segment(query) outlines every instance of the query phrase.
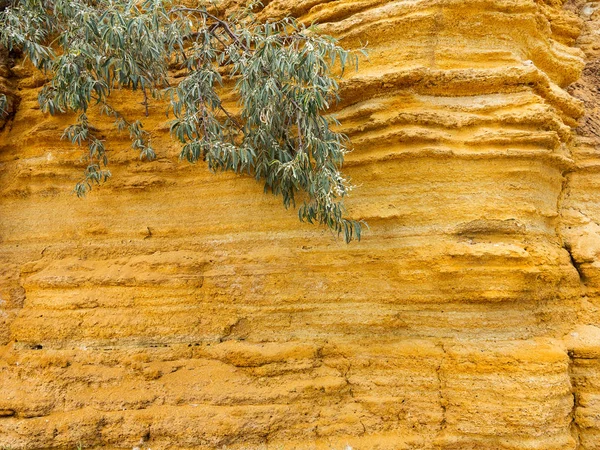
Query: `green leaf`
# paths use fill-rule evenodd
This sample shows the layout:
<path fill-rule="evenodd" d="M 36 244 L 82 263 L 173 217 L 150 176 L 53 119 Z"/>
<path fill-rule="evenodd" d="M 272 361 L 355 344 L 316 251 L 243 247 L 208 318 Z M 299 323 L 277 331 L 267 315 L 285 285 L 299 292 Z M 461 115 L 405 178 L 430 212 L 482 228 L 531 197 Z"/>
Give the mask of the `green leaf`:
<path fill-rule="evenodd" d="M 213 15 L 202 3 L 196 8 L 155 0 L 13 0 L 11 7 L 0 12 L 0 44 L 11 50 L 20 49 L 49 80 L 38 96 L 42 111 L 54 114 L 71 112 L 77 114 L 76 121 L 64 130 L 63 137 L 83 149 L 82 159 L 87 163 L 82 179 L 74 188 L 78 196 L 84 196 L 92 187 L 109 179 L 107 147 L 88 118 L 87 111 L 95 106 L 104 115 L 111 117 L 118 131 L 128 131 L 132 147 L 143 161 L 156 159 L 155 149 L 150 145 L 152 136 L 138 119 L 150 112 L 154 99 L 169 98 L 174 117 L 169 132 L 182 144 L 180 157 L 192 163 L 205 159 L 210 170 L 246 172 L 264 184 L 265 190 L 280 196 L 285 207 L 295 206 L 296 197 L 302 200 L 297 213 L 300 220 L 327 226 L 348 241 L 361 238 L 361 223 L 345 218 L 343 200 L 353 188 L 340 172 L 349 140 L 329 127 L 340 123 L 326 112 L 339 98 L 339 79 L 348 65 L 357 67 L 358 56 L 341 48 L 334 38 L 319 34 L 316 23 L 307 28 L 292 18 L 259 22 L 252 13 L 254 2 L 224 18 Z M 125 115 L 110 104 L 113 94 L 121 89 L 137 90 L 140 95 L 140 112 Z M 0 95 L 0 113 L 8 107 L 6 97 Z M 171 78 L 172 69 L 178 70 L 176 79 Z"/>

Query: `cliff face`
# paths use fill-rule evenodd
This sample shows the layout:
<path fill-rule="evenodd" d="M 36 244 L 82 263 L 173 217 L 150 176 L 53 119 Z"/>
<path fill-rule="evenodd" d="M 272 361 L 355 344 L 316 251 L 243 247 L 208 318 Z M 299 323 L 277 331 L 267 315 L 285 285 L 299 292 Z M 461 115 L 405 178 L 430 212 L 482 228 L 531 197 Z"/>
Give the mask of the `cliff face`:
<path fill-rule="evenodd" d="M 574 1 L 567 6 L 583 18 L 581 35 L 577 44 L 585 53 L 587 63 L 580 79 L 569 87 L 569 92 L 584 102 L 585 112 L 571 145 L 572 156 L 575 164 L 574 169 L 567 174 L 561 202 L 561 217 L 559 231 L 562 235 L 566 247 L 570 249 L 573 261 L 580 275 L 582 284 L 582 300 L 578 314 L 578 321 L 581 325 L 572 333 L 567 341 L 573 360 L 571 373 L 575 394 L 575 413 L 574 420 L 578 429 L 582 448 L 591 449 L 600 448 L 600 396 L 600 334 L 597 327 L 600 322 L 600 290 L 599 265 L 600 245 L 599 206 L 600 161 L 597 156 L 600 145 L 600 2 L 585 2 Z"/>
<path fill-rule="evenodd" d="M 161 154 L 154 163 L 141 163 L 109 126 L 101 129 L 111 144 L 112 180 L 82 201 L 70 194 L 80 172 L 78 150 L 58 138 L 70 118 L 41 115 L 35 101 L 40 80 L 17 65 L 13 82 L 19 106 L 0 136 L 0 447 L 21 448 L 169 448 L 342 448 L 347 444 L 358 449 L 591 449 L 600 447 L 600 246 L 599 95 L 600 3 L 556 0 L 273 1 L 261 13 L 272 18 L 290 13 L 319 24 L 350 48 L 369 42 L 369 60 L 343 84 L 343 102 L 336 113 L 355 146 L 344 169 L 358 187 L 347 202 L 352 217 L 366 219 L 371 228 L 362 242 L 347 245 L 321 229 L 298 223 L 295 211 L 286 211 L 253 180 L 176 162 L 177 146 L 168 138 L 168 122 L 159 105 L 146 123 Z M 139 99 L 125 93 L 120 100 L 124 111 L 139 111 Z"/>

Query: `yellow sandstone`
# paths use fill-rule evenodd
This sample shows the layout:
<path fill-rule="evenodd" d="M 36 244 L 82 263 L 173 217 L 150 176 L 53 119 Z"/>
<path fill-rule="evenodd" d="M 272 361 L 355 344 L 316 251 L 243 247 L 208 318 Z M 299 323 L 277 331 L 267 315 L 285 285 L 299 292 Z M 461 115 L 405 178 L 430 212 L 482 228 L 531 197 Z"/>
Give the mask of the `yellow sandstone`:
<path fill-rule="evenodd" d="M 81 172 L 80 151 L 59 138 L 71 118 L 43 115 L 36 104 L 41 78 L 20 65 L 0 81 L 0 89 L 19 99 L 0 136 L 0 448 L 25 449 L 123 448 L 166 449 L 331 449 L 556 450 L 600 448 L 600 16 L 600 2 L 577 0 L 272 0 L 261 13 L 263 17 L 297 16 L 308 23 L 315 21 L 351 49 L 368 42 L 369 59 L 343 82 L 342 103 L 334 110 L 354 146 L 344 170 L 357 187 L 346 201 L 350 216 L 370 223 L 362 242 L 347 245 L 326 230 L 298 222 L 296 211 L 283 209 L 279 198 L 263 194 L 262 186 L 247 176 L 212 174 L 203 166 L 177 162 L 178 146 L 168 135 L 169 120 L 159 104 L 144 125 L 152 132 L 159 159 L 148 164 L 128 149 L 127 137 L 100 125 L 110 147 L 112 179 L 80 201 L 70 193 Z M 126 113 L 137 114 L 140 99 L 125 92 L 118 101 Z"/>

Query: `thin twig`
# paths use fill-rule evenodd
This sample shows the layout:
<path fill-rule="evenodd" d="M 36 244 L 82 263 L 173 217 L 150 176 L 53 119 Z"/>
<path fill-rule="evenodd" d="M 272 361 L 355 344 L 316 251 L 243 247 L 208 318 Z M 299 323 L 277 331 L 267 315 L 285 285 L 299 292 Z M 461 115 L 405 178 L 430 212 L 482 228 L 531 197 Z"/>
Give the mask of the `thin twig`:
<path fill-rule="evenodd" d="M 145 87 L 143 87 L 142 92 L 143 92 L 144 100 L 142 103 L 142 104 L 145 108 L 145 116 L 148 117 L 149 115 L 149 108 L 147 92 Z"/>
<path fill-rule="evenodd" d="M 215 21 L 218 25 L 222 27 L 225 31 L 240 47 L 246 51 L 250 50 L 232 30 L 228 22 L 221 19 L 205 10 L 195 8 L 181 7 L 177 8 L 173 9 L 169 13 L 184 12 L 188 12 L 193 13 L 200 14 Z"/>

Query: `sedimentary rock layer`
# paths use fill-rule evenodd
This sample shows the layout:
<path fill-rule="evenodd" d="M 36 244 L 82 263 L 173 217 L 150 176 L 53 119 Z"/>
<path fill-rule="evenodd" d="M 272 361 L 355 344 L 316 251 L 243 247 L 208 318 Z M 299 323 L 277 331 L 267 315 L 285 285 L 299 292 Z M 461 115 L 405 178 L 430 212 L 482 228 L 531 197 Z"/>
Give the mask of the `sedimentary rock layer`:
<path fill-rule="evenodd" d="M 252 179 L 177 163 L 178 146 L 168 137 L 169 124 L 159 104 L 145 123 L 160 154 L 157 162 L 142 163 L 127 148 L 127 137 L 115 134 L 107 124 L 98 125 L 110 146 L 113 178 L 82 201 L 70 194 L 81 168 L 78 150 L 58 138 L 71 118 L 45 116 L 37 108 L 39 77 L 18 66 L 20 103 L 15 115 L 0 136 L 0 297 L 0 445 L 21 448 L 127 447 L 174 448 L 278 448 L 344 448 L 545 449 L 593 448 L 597 438 L 597 354 L 586 345 L 598 322 L 594 285 L 596 253 L 587 255 L 581 226 L 594 232 L 594 164 L 589 140 L 572 137 L 580 116 L 594 117 L 584 100 L 564 89 L 579 78 L 595 39 L 580 18 L 584 5 L 526 1 L 384 1 L 287 2 L 275 0 L 261 12 L 264 18 L 293 14 L 340 38 L 344 46 L 356 48 L 368 41 L 369 59 L 343 83 L 343 100 L 335 112 L 354 146 L 344 170 L 357 186 L 347 202 L 350 216 L 367 220 L 370 228 L 363 241 L 347 245 L 325 230 L 297 222 L 295 211 L 286 211 Z M 139 99 L 125 92 L 118 101 L 125 114 L 139 111 Z M 589 222 L 573 213 L 584 203 Z"/>
<path fill-rule="evenodd" d="M 572 94 L 584 102 L 585 112 L 572 144 L 572 152 L 575 165 L 566 175 L 566 181 L 560 203 L 561 221 L 560 232 L 580 275 L 582 286 L 582 303 L 578 318 L 581 325 L 569 335 L 568 342 L 573 361 L 571 373 L 575 394 L 575 421 L 581 449 L 594 449 L 600 447 L 600 385 L 597 378 L 600 373 L 600 316 L 598 308 L 600 301 L 598 259 L 600 252 L 600 228 L 598 224 L 600 215 L 598 188 L 600 181 L 598 153 L 600 149 L 600 2 L 575 2 L 567 5 L 579 14 L 583 20 L 582 32 L 576 44 L 585 52 L 586 65 L 581 78 L 568 89 Z"/>

